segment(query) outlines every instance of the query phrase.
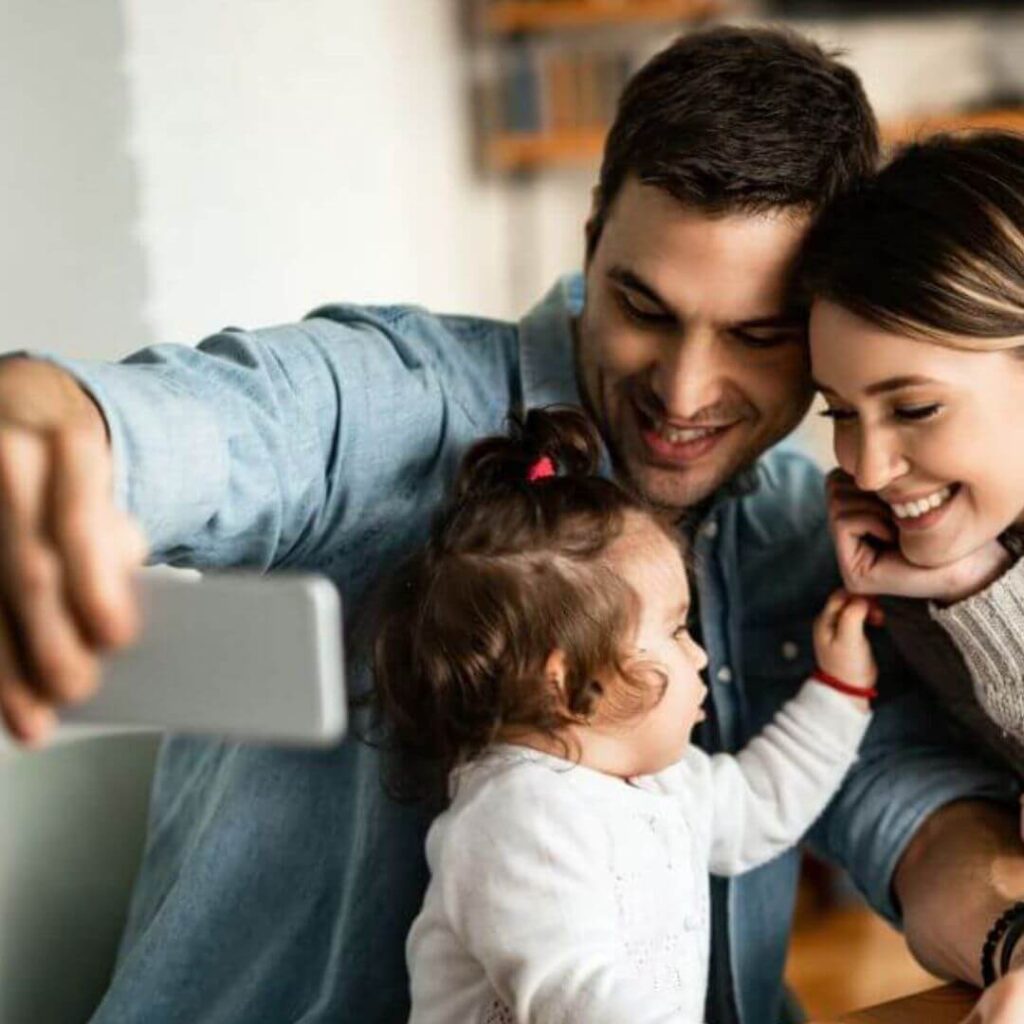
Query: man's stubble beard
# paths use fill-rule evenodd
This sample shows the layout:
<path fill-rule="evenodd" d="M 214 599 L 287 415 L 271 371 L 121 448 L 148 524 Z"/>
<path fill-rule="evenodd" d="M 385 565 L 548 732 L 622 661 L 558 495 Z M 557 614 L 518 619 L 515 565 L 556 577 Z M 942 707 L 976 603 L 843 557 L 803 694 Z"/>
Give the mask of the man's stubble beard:
<path fill-rule="evenodd" d="M 675 522 L 683 522 L 691 519 L 694 514 L 706 507 L 715 494 L 749 469 L 756 463 L 758 455 L 744 459 L 733 470 L 714 475 L 705 482 L 693 485 L 688 491 L 684 490 L 684 494 L 671 501 L 644 486 L 630 468 L 628 460 L 609 445 L 616 481 L 630 493 L 662 518 Z M 670 474 L 671 470 L 661 470 L 665 474 Z"/>

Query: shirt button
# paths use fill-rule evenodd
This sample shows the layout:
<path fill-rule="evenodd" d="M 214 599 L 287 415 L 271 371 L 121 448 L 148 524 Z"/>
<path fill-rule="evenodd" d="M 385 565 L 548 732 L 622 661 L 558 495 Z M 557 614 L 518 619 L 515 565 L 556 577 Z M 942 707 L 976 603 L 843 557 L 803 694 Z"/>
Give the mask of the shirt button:
<path fill-rule="evenodd" d="M 729 683 L 733 680 L 733 675 L 729 666 L 723 666 L 716 672 L 716 679 L 720 682 L 725 683 Z"/>
<path fill-rule="evenodd" d="M 794 660 L 799 655 L 799 647 L 794 641 L 786 640 L 781 646 L 781 653 L 784 659 L 788 661 Z"/>
<path fill-rule="evenodd" d="M 716 520 L 710 520 L 703 526 L 701 531 L 704 536 L 709 539 L 713 539 L 717 536 L 718 530 L 718 524 Z"/>

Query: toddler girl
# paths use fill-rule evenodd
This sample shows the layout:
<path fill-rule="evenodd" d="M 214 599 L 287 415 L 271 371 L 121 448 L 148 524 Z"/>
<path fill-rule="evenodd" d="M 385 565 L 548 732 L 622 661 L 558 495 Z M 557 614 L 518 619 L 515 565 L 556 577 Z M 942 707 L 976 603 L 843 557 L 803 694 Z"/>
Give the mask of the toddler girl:
<path fill-rule="evenodd" d="M 703 717 L 705 653 L 686 630 L 691 599 L 677 536 L 620 486 L 596 475 L 600 450 L 596 436 L 580 412 L 532 411 L 512 438 L 487 438 L 468 452 L 456 482 L 454 501 L 425 548 L 395 580 L 375 650 L 379 696 L 401 747 L 424 764 L 439 766 L 449 773 L 450 806 L 433 824 L 426 844 L 432 880 L 407 942 L 413 1024 L 680 1024 L 702 1019 L 709 949 L 708 871 L 728 875 L 750 870 L 799 840 L 840 784 L 867 726 L 876 669 L 863 629 L 868 603 L 834 594 L 814 627 L 819 671 L 741 753 L 708 755 L 689 744 L 690 731 Z"/>

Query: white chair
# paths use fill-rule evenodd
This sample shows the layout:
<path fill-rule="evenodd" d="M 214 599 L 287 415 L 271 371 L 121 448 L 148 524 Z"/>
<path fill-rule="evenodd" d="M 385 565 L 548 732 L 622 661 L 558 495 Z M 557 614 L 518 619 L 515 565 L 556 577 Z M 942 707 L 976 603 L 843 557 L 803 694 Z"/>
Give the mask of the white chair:
<path fill-rule="evenodd" d="M 44 751 L 14 751 L 0 740 L 0 1024 L 85 1024 L 101 997 L 108 981 L 125 916 L 130 889 L 142 853 L 150 784 L 158 736 L 131 734 L 61 742 Z"/>

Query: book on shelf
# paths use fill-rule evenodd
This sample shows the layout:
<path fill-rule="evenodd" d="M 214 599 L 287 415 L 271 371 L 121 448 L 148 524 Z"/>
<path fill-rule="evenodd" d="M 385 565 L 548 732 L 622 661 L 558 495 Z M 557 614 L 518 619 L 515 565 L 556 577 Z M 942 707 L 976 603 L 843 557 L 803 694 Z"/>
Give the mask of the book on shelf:
<path fill-rule="evenodd" d="M 517 42 L 506 49 L 499 64 L 490 107 L 492 117 L 496 122 L 490 126 L 490 134 L 550 135 L 604 127 L 611 123 L 619 96 L 631 70 L 632 61 L 629 55 L 608 49 L 558 48 Z"/>

